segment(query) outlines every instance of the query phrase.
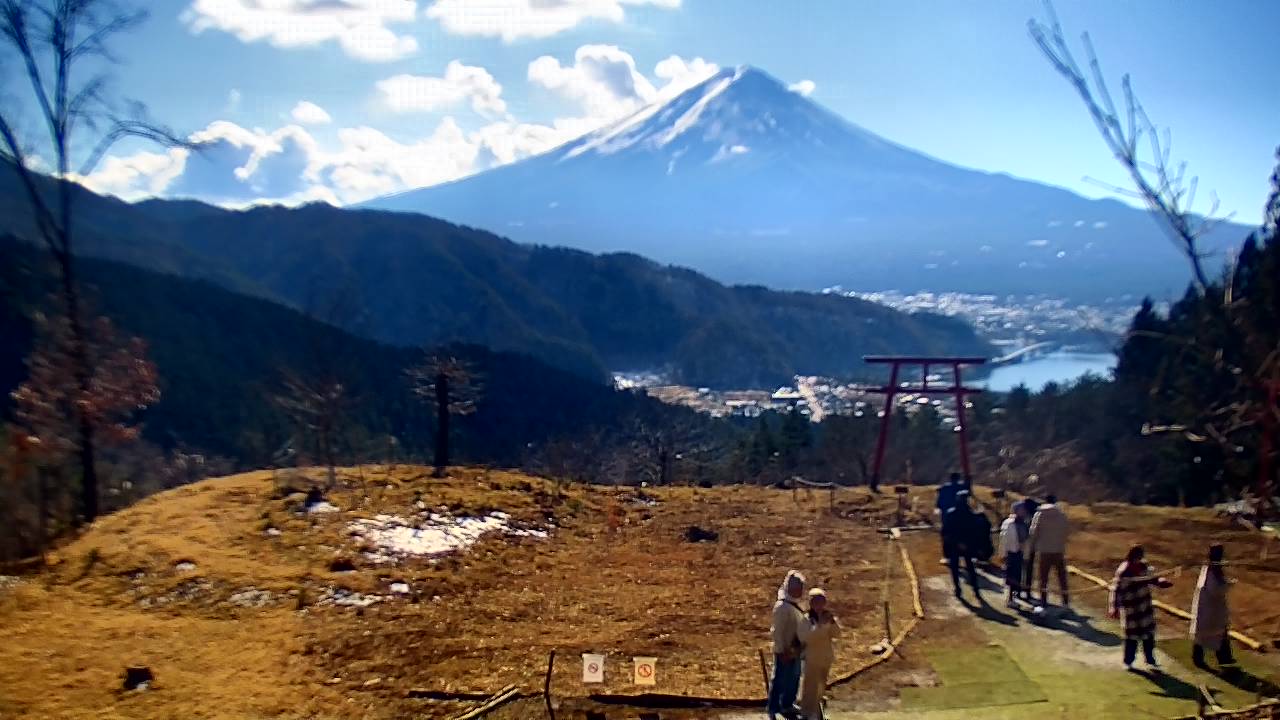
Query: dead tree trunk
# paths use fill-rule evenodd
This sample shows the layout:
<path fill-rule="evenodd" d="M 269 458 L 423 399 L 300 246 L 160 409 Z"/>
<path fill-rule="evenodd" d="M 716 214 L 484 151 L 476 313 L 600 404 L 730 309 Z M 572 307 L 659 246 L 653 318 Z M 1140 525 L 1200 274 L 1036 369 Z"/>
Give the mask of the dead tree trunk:
<path fill-rule="evenodd" d="M 436 427 L 434 458 L 434 477 L 439 478 L 446 477 L 449 460 L 450 413 L 450 393 L 448 373 L 442 370 L 436 373 L 434 383 L 437 429 Z"/>

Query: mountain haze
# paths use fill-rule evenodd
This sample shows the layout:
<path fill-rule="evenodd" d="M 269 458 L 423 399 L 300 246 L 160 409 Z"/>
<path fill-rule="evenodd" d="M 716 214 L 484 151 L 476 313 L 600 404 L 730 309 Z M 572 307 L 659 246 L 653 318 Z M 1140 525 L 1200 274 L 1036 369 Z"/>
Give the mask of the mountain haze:
<path fill-rule="evenodd" d="M 813 290 L 838 284 L 855 289 L 951 290 L 999 293 L 1046 293 L 1093 300 L 1129 294 L 1180 294 L 1188 279 L 1187 267 L 1148 214 L 1113 200 L 1089 200 L 1059 188 L 951 165 L 878 137 L 792 91 L 765 72 L 747 66 L 725 70 L 662 105 L 656 105 L 541 155 L 460 180 L 371 201 L 366 207 L 425 213 L 506 234 L 519 241 L 570 246 L 596 252 L 624 250 L 697 269 L 721 281 Z M 1223 225 L 1217 237 L 1238 241 L 1248 229 Z"/>

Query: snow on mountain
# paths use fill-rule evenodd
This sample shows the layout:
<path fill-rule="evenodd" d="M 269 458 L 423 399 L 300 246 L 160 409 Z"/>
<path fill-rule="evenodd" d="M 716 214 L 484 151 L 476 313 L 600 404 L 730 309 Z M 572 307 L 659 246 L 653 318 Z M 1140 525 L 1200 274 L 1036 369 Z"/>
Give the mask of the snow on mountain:
<path fill-rule="evenodd" d="M 697 269 L 724 281 L 813 290 L 837 284 L 863 290 L 924 289 L 998 293 L 1047 293 L 1093 299 L 1129 294 L 1178 295 L 1188 279 L 1185 266 L 1148 214 L 1112 200 L 1088 200 L 1064 190 L 1010 177 L 957 167 L 886 140 L 843 119 L 754 67 L 726 69 L 665 103 L 653 105 L 544 154 L 457 181 L 375 200 L 365 206 L 428 214 L 494 231 L 519 241 L 576 247 L 593 251 L 628 251 Z M 1247 232 L 1236 225 L 1220 229 L 1219 243 L 1236 242 Z"/>

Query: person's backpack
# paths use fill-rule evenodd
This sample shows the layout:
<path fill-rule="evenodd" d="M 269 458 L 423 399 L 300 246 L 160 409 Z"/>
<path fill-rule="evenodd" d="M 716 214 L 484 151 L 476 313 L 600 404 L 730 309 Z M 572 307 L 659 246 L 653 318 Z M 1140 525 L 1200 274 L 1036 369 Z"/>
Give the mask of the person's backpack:
<path fill-rule="evenodd" d="M 984 562 L 989 561 L 994 554 L 994 548 L 991 531 L 991 525 L 984 513 L 974 513 L 972 524 L 971 550 L 973 557 Z"/>

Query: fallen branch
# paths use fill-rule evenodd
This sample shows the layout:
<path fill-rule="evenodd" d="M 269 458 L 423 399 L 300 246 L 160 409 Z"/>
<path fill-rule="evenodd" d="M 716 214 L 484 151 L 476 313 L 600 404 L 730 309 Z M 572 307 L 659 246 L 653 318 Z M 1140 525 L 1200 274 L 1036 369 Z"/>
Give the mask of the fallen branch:
<path fill-rule="evenodd" d="M 602 704 L 621 705 L 653 709 L 692 709 L 712 707 L 743 708 L 758 708 L 766 703 L 766 698 L 722 698 L 678 695 L 657 693 L 644 693 L 635 695 L 595 694 L 588 696 L 588 700 Z"/>
<path fill-rule="evenodd" d="M 515 685 L 508 685 L 480 705 L 457 716 L 452 720 L 474 720 L 483 716 L 512 700 L 516 698 L 519 694 Z"/>

